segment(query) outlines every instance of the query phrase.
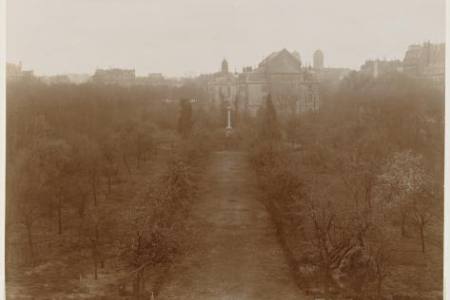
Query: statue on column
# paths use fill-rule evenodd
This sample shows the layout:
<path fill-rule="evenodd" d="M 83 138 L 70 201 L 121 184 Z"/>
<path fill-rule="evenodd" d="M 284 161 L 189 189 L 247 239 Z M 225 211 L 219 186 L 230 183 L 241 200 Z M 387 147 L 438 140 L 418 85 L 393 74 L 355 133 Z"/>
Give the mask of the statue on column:
<path fill-rule="evenodd" d="M 232 132 L 231 117 L 231 110 L 232 108 L 230 104 L 228 104 L 226 110 L 227 108 L 227 125 L 225 129 L 226 136 L 230 136 Z"/>

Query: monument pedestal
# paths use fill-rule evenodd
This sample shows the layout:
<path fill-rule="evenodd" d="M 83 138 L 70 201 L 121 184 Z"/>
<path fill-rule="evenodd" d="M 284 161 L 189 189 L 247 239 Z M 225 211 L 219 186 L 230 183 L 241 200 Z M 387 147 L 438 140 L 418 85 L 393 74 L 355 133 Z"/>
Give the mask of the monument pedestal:
<path fill-rule="evenodd" d="M 230 137 L 232 134 L 233 130 L 230 126 L 228 129 L 228 126 L 225 130 L 225 135 L 226 137 Z"/>
<path fill-rule="evenodd" d="M 228 105 L 227 110 L 227 127 L 225 129 L 225 133 L 226 137 L 228 137 L 232 134 L 231 119 L 231 107 L 232 106 Z"/>

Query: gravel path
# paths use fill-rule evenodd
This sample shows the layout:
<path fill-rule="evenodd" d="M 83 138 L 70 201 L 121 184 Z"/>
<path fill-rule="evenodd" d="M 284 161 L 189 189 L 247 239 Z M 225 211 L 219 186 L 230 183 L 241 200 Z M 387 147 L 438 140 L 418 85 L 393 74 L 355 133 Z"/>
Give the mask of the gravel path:
<path fill-rule="evenodd" d="M 244 152 L 215 152 L 205 178 L 200 188 L 203 196 L 193 208 L 192 219 L 188 222 L 199 234 L 197 243 L 191 253 L 169 271 L 168 280 L 162 288 L 158 299 L 194 299 L 198 300 L 207 299 L 307 299 L 296 286 L 292 278 L 281 248 L 277 241 L 274 227 L 265 208 L 258 200 L 258 192 L 254 176 L 248 165 Z"/>

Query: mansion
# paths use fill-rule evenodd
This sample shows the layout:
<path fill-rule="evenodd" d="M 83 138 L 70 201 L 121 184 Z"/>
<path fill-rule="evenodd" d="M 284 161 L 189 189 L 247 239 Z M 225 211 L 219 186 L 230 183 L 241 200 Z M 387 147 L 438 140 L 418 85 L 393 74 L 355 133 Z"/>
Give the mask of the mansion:
<path fill-rule="evenodd" d="M 317 111 L 319 108 L 319 95 L 318 80 L 314 70 L 302 66 L 299 55 L 295 52 L 291 53 L 285 49 L 280 51 L 272 53 L 259 63 L 258 68 L 245 67 L 242 73 L 236 74 L 230 73 L 228 69 L 228 64 L 225 59 L 222 63 L 222 67 L 220 72 L 213 74 L 208 82 L 208 93 L 210 100 L 214 105 L 225 104 L 231 105 L 235 110 L 255 115 L 260 107 L 264 104 L 269 94 L 278 112 L 282 114 L 296 114 L 309 111 Z"/>

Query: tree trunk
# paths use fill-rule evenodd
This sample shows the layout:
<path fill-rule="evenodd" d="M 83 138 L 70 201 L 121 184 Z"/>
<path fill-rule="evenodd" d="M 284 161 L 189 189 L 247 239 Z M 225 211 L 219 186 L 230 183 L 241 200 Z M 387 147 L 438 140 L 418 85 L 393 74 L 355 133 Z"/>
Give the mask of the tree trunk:
<path fill-rule="evenodd" d="M 93 247 L 94 266 L 94 279 L 97 280 L 98 278 L 98 266 L 100 254 L 98 248 L 99 239 L 99 235 L 98 224 L 96 224 L 95 227 L 95 237 Z"/>
<path fill-rule="evenodd" d="M 95 242 L 97 246 L 99 239 L 99 235 L 98 224 L 96 224 L 95 227 Z"/>
<path fill-rule="evenodd" d="M 61 196 L 58 196 L 58 204 L 57 208 L 58 216 L 58 234 L 61 235 L 62 233 L 62 201 Z"/>
<path fill-rule="evenodd" d="M 133 282 L 133 295 L 139 300 L 140 298 L 141 291 L 140 288 L 141 282 L 141 277 L 140 272 L 138 272 Z"/>
<path fill-rule="evenodd" d="M 97 193 L 96 176 L 96 171 L 93 171 L 91 175 L 92 192 L 93 192 L 94 205 L 96 208 L 97 204 Z"/>
<path fill-rule="evenodd" d="M 34 266 L 35 261 L 34 252 L 34 247 L 32 233 L 32 226 L 31 222 L 27 222 L 26 224 L 27 236 L 28 244 L 29 248 L 31 265 Z"/>
<path fill-rule="evenodd" d="M 422 249 L 422 253 L 425 253 L 425 241 L 424 230 L 425 224 L 423 224 L 423 221 L 420 225 L 419 223 L 420 234 L 421 244 Z"/>
<path fill-rule="evenodd" d="M 99 258 L 97 246 L 97 241 L 94 241 L 93 249 L 92 250 L 94 265 L 94 279 L 97 280 L 98 278 L 98 256 Z"/>
<path fill-rule="evenodd" d="M 48 207 L 48 213 L 50 221 L 53 222 L 54 210 L 54 202 L 50 199 Z"/>
<path fill-rule="evenodd" d="M 96 255 L 94 253 L 94 279 L 97 280 L 98 278 L 98 264 Z"/>
<path fill-rule="evenodd" d="M 328 266 L 326 266 L 324 272 L 323 285 L 324 283 L 324 293 L 327 300 L 329 296 L 330 286 L 330 271 Z"/>
<path fill-rule="evenodd" d="M 84 216 L 85 211 L 86 207 L 86 198 L 84 194 L 81 194 L 81 199 L 78 206 L 78 216 L 81 218 L 85 217 Z"/>
<path fill-rule="evenodd" d="M 113 176 L 108 172 L 107 180 L 108 184 L 108 194 L 109 194 L 111 193 L 112 179 L 111 177 Z"/>
<path fill-rule="evenodd" d="M 129 165 L 125 154 L 122 156 L 122 158 L 125 166 L 126 166 L 127 171 L 131 176 L 131 170 Z"/>
<path fill-rule="evenodd" d="M 372 207 L 372 187 L 370 182 L 366 187 L 365 190 L 365 194 L 366 202 L 368 206 L 369 209 L 373 208 Z"/>
<path fill-rule="evenodd" d="M 141 289 L 144 294 L 145 292 L 145 268 L 140 271 L 141 275 Z"/>
<path fill-rule="evenodd" d="M 142 155 L 141 151 L 142 150 L 138 149 L 136 155 L 136 168 L 139 169 L 140 167 L 140 166 Z"/>
<path fill-rule="evenodd" d="M 401 236 L 403 237 L 407 237 L 406 224 L 406 220 L 407 214 L 404 212 L 402 212 L 401 217 Z"/>
<path fill-rule="evenodd" d="M 383 279 L 379 277 L 378 279 L 377 277 L 377 299 L 382 299 L 382 283 Z"/>

